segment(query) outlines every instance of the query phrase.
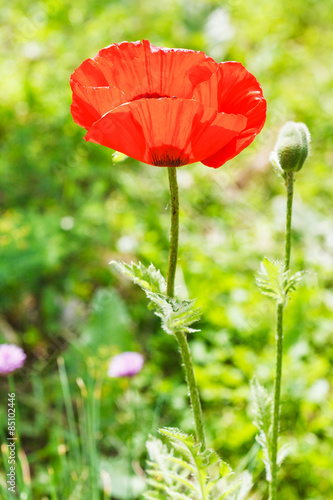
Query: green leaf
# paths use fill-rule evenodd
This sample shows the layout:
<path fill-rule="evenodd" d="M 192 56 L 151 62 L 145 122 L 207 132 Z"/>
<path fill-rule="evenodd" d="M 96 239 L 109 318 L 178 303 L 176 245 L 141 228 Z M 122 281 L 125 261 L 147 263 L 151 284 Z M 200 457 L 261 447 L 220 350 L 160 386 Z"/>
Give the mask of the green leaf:
<path fill-rule="evenodd" d="M 254 412 L 256 417 L 255 424 L 259 430 L 263 430 L 265 434 L 269 435 L 271 431 L 272 409 L 273 402 L 272 399 L 265 388 L 261 385 L 255 377 L 251 380 L 251 387 L 254 403 Z"/>
<path fill-rule="evenodd" d="M 178 429 L 170 428 L 165 428 L 158 431 L 161 435 L 169 441 L 171 448 L 169 448 L 159 440 L 151 437 L 147 444 L 148 451 L 150 458 L 148 475 L 155 480 L 148 479 L 148 483 L 153 488 L 146 493 L 146 498 L 161 498 L 153 494 L 163 491 L 166 499 L 183 498 L 195 500 L 242 500 L 246 498 L 240 491 L 249 491 L 244 482 L 250 475 L 242 474 L 234 477 L 228 464 L 222 461 L 215 451 L 209 449 L 201 450 L 201 446 L 197 444 L 192 436 L 184 433 Z M 250 489 L 252 484 L 250 480 Z"/>
<path fill-rule="evenodd" d="M 191 333 L 199 330 L 191 329 L 190 325 L 199 320 L 201 315 L 201 309 L 195 307 L 195 300 L 189 301 L 180 301 L 174 298 L 165 298 L 163 303 L 160 301 L 154 303 L 158 306 L 155 314 L 161 318 L 162 327 L 168 334 L 172 334 L 179 330 L 187 333 Z M 149 293 L 150 298 L 154 300 Z"/>
<path fill-rule="evenodd" d="M 200 318 L 201 312 L 200 308 L 195 307 L 195 300 L 180 300 L 176 298 L 167 297 L 166 292 L 167 287 L 166 281 L 160 272 L 151 264 L 147 269 L 142 263 L 137 264 L 131 263 L 131 265 L 121 262 L 110 262 L 115 266 L 117 270 L 123 274 L 133 282 L 141 287 L 150 301 L 148 308 L 155 311 L 155 313 L 161 320 L 162 327 L 166 333 L 171 334 L 181 331 L 187 333 L 198 331 L 189 327 Z"/>
<path fill-rule="evenodd" d="M 154 463 L 154 466 L 153 470 L 159 470 L 161 475 L 162 476 L 170 470 L 165 458 L 170 456 L 169 452 L 166 446 L 158 439 L 152 437 L 147 441 L 146 445 L 149 455 Z M 171 485 L 173 481 L 166 480 L 167 485 Z"/>
<path fill-rule="evenodd" d="M 282 262 L 278 261 L 273 262 L 266 258 L 261 262 L 261 269 L 256 278 L 256 282 L 258 286 L 263 294 L 273 298 L 280 303 L 284 303 L 290 293 L 295 290 L 297 284 L 301 282 L 306 272 L 302 271 L 298 272 L 293 275 L 290 275 L 290 271 L 284 272 L 284 265 Z"/>
<path fill-rule="evenodd" d="M 304 278 L 308 273 L 307 271 L 300 271 L 291 276 L 288 276 L 288 280 L 286 285 L 285 288 L 285 293 L 288 294 L 296 289 L 296 285 L 302 282 Z"/>
<path fill-rule="evenodd" d="M 153 264 L 152 264 L 147 268 L 140 262 L 136 264 L 132 262 L 130 265 L 123 262 L 111 261 L 110 264 L 114 265 L 117 270 L 143 289 L 146 292 L 152 292 L 158 294 L 165 294 L 167 288 L 166 281 L 160 272 L 160 271 L 155 268 Z"/>
<path fill-rule="evenodd" d="M 280 466 L 290 453 L 292 449 L 292 443 L 285 443 L 285 444 L 281 446 L 282 447 L 278 450 L 277 459 L 277 464 Z"/>
<path fill-rule="evenodd" d="M 265 258 L 261 264 L 261 270 L 256 278 L 256 282 L 262 293 L 273 298 L 282 304 L 285 300 L 285 287 L 286 275 L 284 272 L 284 267 L 282 262 L 277 261 L 273 262 Z"/>
<path fill-rule="evenodd" d="M 231 500 L 244 500 L 248 498 L 248 495 L 253 485 L 251 473 L 244 471 L 243 473 L 239 474 L 238 478 L 230 483 L 230 485 L 224 487 L 224 493 L 217 500 L 222 500 L 226 499 Z M 227 484 L 228 479 L 224 480 Z"/>
<path fill-rule="evenodd" d="M 256 378 L 253 378 L 251 382 L 251 387 L 254 405 L 254 410 L 255 418 L 254 423 L 258 429 L 259 433 L 256 439 L 263 449 L 264 456 L 263 460 L 265 465 L 267 480 L 270 481 L 271 477 L 271 446 L 272 424 L 272 413 L 273 401 L 264 387 L 260 385 Z"/>

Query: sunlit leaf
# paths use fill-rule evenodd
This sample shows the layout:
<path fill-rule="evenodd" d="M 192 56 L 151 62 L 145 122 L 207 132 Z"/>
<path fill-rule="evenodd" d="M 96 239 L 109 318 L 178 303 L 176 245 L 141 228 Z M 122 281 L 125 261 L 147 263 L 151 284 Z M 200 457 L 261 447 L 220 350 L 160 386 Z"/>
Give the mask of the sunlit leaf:
<path fill-rule="evenodd" d="M 263 460 L 265 464 L 267 480 L 270 481 L 271 477 L 271 448 L 272 426 L 272 413 L 273 401 L 264 387 L 260 385 L 256 378 L 252 378 L 251 385 L 254 407 L 253 407 L 255 418 L 254 423 L 260 432 L 256 437 L 257 442 L 259 443 L 263 450 L 264 455 Z"/>
<path fill-rule="evenodd" d="M 160 272 L 151 264 L 147 267 L 140 263 L 138 264 L 131 263 L 131 265 L 121 262 L 112 261 L 111 264 L 115 266 L 117 270 L 143 289 L 147 297 L 150 301 L 148 308 L 155 311 L 155 313 L 161 320 L 161 324 L 164 331 L 169 334 L 173 334 L 181 331 L 187 333 L 191 333 L 197 331 L 189 326 L 200 319 L 201 312 L 200 308 L 195 307 L 195 300 L 180 300 L 166 295 L 166 281 Z"/>
<path fill-rule="evenodd" d="M 163 490 L 165 499 L 170 500 L 175 498 L 193 500 L 245 500 L 247 494 L 252 485 L 249 473 L 234 475 L 228 465 L 211 449 L 201 450 L 201 446 L 197 444 L 192 436 L 184 433 L 178 429 L 170 428 L 164 428 L 159 431 L 161 435 L 169 441 L 171 448 L 169 448 L 156 438 L 151 437 L 147 443 L 147 447 L 150 459 L 148 472 L 149 478 L 148 483 L 151 488 L 145 495 L 147 499 L 158 498 Z"/>

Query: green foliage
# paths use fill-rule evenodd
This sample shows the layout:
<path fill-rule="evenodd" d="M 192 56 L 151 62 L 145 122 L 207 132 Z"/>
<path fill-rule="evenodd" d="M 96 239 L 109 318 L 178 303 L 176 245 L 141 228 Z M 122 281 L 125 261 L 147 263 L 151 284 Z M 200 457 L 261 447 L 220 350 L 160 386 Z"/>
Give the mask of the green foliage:
<path fill-rule="evenodd" d="M 200 330 L 189 328 L 193 323 L 199 320 L 201 315 L 201 309 L 196 307 L 195 306 L 195 300 L 182 300 L 165 298 L 164 303 L 155 303 L 157 307 L 156 315 L 161 318 L 162 327 L 166 333 L 171 334 L 178 332 L 192 333 Z"/>
<path fill-rule="evenodd" d="M 254 423 L 259 431 L 259 433 L 256 437 L 257 442 L 259 443 L 263 451 L 263 460 L 265 465 L 267 481 L 271 481 L 271 458 L 272 446 L 271 442 L 272 438 L 272 418 L 273 402 L 272 398 L 267 391 L 258 381 L 254 376 L 251 382 L 251 387 L 253 402 L 253 409 L 255 417 Z M 277 463 L 279 467 L 289 454 L 291 450 L 291 443 L 286 443 L 278 449 L 277 458 Z"/>
<path fill-rule="evenodd" d="M 136 264 L 132 262 L 131 265 L 121 262 L 112 261 L 111 264 L 115 266 L 117 270 L 123 274 L 128 278 L 134 283 L 138 285 L 144 290 L 146 294 L 150 293 L 158 295 L 165 295 L 166 291 L 166 282 L 164 278 L 161 274 L 159 270 L 155 268 L 152 263 L 147 269 L 142 263 Z"/>
<path fill-rule="evenodd" d="M 150 460 L 148 464 L 150 466 L 148 484 L 152 489 L 144 494 L 145 498 L 149 500 L 177 499 L 182 500 L 241 500 L 246 499 L 252 485 L 251 476 L 246 472 L 235 477 L 232 473 L 230 467 L 218 457 L 215 451 L 209 449 L 202 452 L 193 437 L 173 428 L 160 429 L 160 434 L 166 438 L 171 445 L 170 449 L 158 439 L 151 436 L 147 444 Z"/>
<path fill-rule="evenodd" d="M 152 264 L 147 268 L 140 263 L 138 264 L 131 263 L 131 265 L 124 263 L 112 261 L 112 264 L 115 265 L 116 269 L 123 274 L 133 282 L 141 287 L 150 301 L 149 309 L 155 310 L 155 314 L 161 319 L 161 324 L 164 331 L 169 334 L 173 334 L 176 332 L 181 332 L 190 333 L 198 331 L 189 327 L 200 318 L 201 312 L 200 308 L 195 308 L 195 300 L 180 300 L 176 298 L 171 298 L 166 295 L 166 282 L 160 272 Z"/>
<path fill-rule="evenodd" d="M 304 272 L 298 272 L 291 276 L 289 271 L 284 272 L 284 263 L 277 261 L 273 262 L 266 258 L 262 261 L 260 273 L 256 276 L 256 282 L 262 293 L 274 299 L 279 303 L 284 303 L 291 291 L 294 291 L 297 283 L 301 282 L 304 276 Z"/>
<path fill-rule="evenodd" d="M 272 427 L 272 416 L 273 400 L 264 387 L 260 385 L 255 377 L 251 382 L 251 387 L 254 405 L 254 410 L 255 418 L 254 423 L 260 432 L 255 438 L 262 448 L 264 453 L 263 460 L 265 464 L 267 481 L 271 481 L 271 449 Z"/>

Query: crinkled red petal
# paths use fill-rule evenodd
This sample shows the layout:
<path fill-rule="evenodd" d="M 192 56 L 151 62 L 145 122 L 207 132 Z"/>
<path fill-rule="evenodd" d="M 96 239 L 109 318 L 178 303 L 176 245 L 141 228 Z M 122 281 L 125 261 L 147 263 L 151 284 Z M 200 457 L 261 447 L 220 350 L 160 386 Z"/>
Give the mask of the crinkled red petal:
<path fill-rule="evenodd" d="M 106 114 L 91 127 L 85 137 L 87 141 L 98 143 L 121 152 L 140 161 L 158 166 L 178 166 L 199 161 L 213 154 L 239 134 L 246 127 L 247 119 L 241 115 L 219 113 L 211 108 L 206 108 L 194 100 L 162 98 L 164 99 L 141 99 L 122 105 Z"/>
<path fill-rule="evenodd" d="M 81 101 L 77 101 L 77 97 L 88 104 L 86 113 L 91 114 L 90 106 L 97 110 L 99 103 L 94 104 L 93 93 L 84 93 L 81 89 L 81 95 L 77 95 L 78 86 L 85 87 L 102 87 L 118 88 L 122 95 L 121 103 L 129 102 L 140 98 L 145 95 L 157 97 L 166 97 L 191 98 L 196 85 L 208 79 L 217 68 L 217 63 L 202 52 L 179 49 L 171 49 L 156 47 L 145 40 L 141 42 L 123 42 L 119 44 L 114 44 L 101 50 L 94 58 L 85 60 L 74 72 L 71 76 L 71 84 L 73 92 L 75 119 L 78 120 L 78 113 L 77 108 L 81 105 Z M 120 105 L 118 96 L 113 100 L 106 102 L 109 107 L 105 112 L 111 110 Z M 79 117 L 80 122 L 89 123 L 89 116 Z M 97 100 L 99 95 L 96 89 Z"/>
<path fill-rule="evenodd" d="M 112 109 L 127 101 L 126 100 L 124 93 L 116 87 L 87 87 L 72 81 L 71 85 L 73 93 L 73 98 L 71 108 L 71 113 L 75 122 L 88 130 L 96 120 Z"/>
<path fill-rule="evenodd" d="M 212 75 L 210 79 L 198 85 L 194 91 L 194 98 L 204 105 L 216 109 L 220 112 L 241 114 L 247 117 L 247 126 L 241 133 L 215 153 L 206 158 L 202 162 L 206 165 L 215 168 L 219 167 L 238 154 L 253 141 L 255 137 L 261 130 L 265 122 L 266 116 L 266 102 L 263 96 L 261 87 L 255 77 L 244 68 L 240 63 L 234 62 L 220 63 L 217 72 Z"/>

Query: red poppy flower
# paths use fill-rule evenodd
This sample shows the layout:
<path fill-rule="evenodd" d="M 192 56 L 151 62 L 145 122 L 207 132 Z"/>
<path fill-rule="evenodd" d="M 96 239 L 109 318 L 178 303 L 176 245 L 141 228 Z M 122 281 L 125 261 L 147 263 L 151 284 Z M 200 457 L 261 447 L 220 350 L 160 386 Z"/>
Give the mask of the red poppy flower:
<path fill-rule="evenodd" d="M 266 115 L 266 104 L 259 82 L 240 63 L 234 62 L 217 63 L 202 52 L 180 49 L 171 49 L 156 47 L 145 40 L 137 42 L 114 44 L 103 49 L 93 58 L 85 60 L 73 73 L 70 80 L 73 96 L 71 111 L 74 121 L 88 130 L 85 139 L 111 148 L 146 163 L 157 166 L 179 166 L 200 161 L 209 167 L 218 168 L 239 153 L 250 144 L 263 127 Z"/>

